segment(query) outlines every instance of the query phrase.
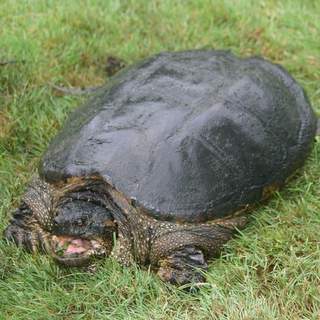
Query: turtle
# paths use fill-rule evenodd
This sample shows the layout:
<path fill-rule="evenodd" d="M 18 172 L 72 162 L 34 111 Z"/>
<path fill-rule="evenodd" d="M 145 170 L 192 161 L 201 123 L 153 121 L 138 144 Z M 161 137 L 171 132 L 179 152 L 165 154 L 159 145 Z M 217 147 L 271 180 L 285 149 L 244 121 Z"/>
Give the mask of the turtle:
<path fill-rule="evenodd" d="M 37 175 L 33 178 L 22 198 L 20 206 L 14 211 L 4 234 L 5 238 L 30 251 L 47 253 L 64 266 L 82 266 L 90 264 L 94 257 L 112 257 L 125 267 L 134 264 L 149 266 L 167 283 L 181 285 L 204 282 L 209 260 L 219 255 L 224 244 L 247 225 L 251 211 L 283 186 L 303 164 L 311 151 L 317 128 L 317 119 L 304 91 L 284 68 L 261 57 L 238 57 L 229 51 L 219 50 L 189 50 L 159 53 L 127 67 L 112 77 L 109 82 L 83 105 L 72 112 L 63 128 L 52 141 L 40 162 Z"/>

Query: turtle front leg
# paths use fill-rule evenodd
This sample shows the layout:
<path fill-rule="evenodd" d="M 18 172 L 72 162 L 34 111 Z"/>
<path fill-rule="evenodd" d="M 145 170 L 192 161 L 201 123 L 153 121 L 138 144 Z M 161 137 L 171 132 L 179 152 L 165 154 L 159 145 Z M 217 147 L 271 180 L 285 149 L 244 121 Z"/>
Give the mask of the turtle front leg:
<path fill-rule="evenodd" d="M 119 234 L 114 247 L 111 253 L 111 257 L 112 257 L 118 261 L 121 265 L 126 267 L 131 265 L 134 261 L 134 259 L 131 250 L 131 244 L 129 240 L 125 238 L 122 234 Z"/>
<path fill-rule="evenodd" d="M 195 283 L 204 282 L 205 279 L 204 274 L 208 267 L 202 251 L 191 245 L 188 245 L 179 249 L 178 249 L 169 255 L 165 258 L 159 261 L 159 268 L 157 273 L 162 280 L 171 284 L 180 285 L 191 283 Z"/>
<path fill-rule="evenodd" d="M 157 230 L 158 234 L 152 245 L 151 258 L 153 265 L 158 267 L 158 274 L 162 280 L 173 284 L 180 285 L 204 281 L 203 271 L 207 271 L 207 264 L 206 260 L 220 255 L 222 246 L 229 240 L 230 240 L 238 229 L 242 229 L 247 223 L 247 216 L 240 216 L 227 219 L 213 223 L 193 225 L 164 224 Z"/>
<path fill-rule="evenodd" d="M 12 241 L 19 247 L 21 247 L 30 252 L 46 252 L 48 247 L 48 243 L 46 234 L 42 230 L 41 228 L 37 228 L 38 224 L 34 217 L 33 213 L 29 206 L 23 202 L 20 206 L 13 214 L 10 223 L 7 227 L 4 232 L 4 236 L 8 241 Z"/>

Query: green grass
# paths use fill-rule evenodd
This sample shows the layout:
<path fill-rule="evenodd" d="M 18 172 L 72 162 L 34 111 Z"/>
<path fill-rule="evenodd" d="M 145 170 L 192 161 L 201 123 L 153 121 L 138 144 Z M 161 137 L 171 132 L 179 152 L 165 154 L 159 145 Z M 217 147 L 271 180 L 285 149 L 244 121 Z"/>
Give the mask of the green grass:
<path fill-rule="evenodd" d="M 304 87 L 316 111 L 320 113 L 320 2 L 316 0 L 301 1 L 297 0 L 269 1 L 240 0 L 218 1 L 201 0 L 123 1 L 118 0 L 64 1 L 1 0 L 0 5 L 0 61 L 17 60 L 17 64 L 0 65 L 0 233 L 5 228 L 12 210 L 18 202 L 29 179 L 36 168 L 40 157 L 51 139 L 62 125 L 68 112 L 82 101 L 83 97 L 59 96 L 50 88 L 49 83 L 74 86 L 94 86 L 108 81 L 103 71 L 103 65 L 108 55 L 118 56 L 130 63 L 159 51 L 198 48 L 228 48 L 240 56 L 261 55 L 286 67 Z M 310 158 L 300 176 L 290 183 L 287 188 L 254 214 L 250 226 L 238 237 L 226 245 L 221 257 L 211 263 L 207 283 L 196 294 L 188 294 L 175 288 L 165 286 L 150 272 L 136 268 L 123 269 L 112 260 L 98 261 L 96 274 L 89 274 L 80 269 L 69 270 L 58 267 L 49 257 L 27 254 L 13 246 L 0 241 L 0 319 L 291 319 L 320 319 L 320 241 L 319 237 L 320 215 L 320 142 L 318 141 Z"/>

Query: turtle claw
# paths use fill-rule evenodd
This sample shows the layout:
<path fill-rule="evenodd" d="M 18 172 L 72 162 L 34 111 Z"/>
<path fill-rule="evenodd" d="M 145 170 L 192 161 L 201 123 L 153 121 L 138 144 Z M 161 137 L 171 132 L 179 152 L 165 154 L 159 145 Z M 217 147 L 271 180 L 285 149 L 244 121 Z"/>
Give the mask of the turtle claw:
<path fill-rule="evenodd" d="M 24 249 L 29 252 L 33 252 L 36 251 L 36 247 L 34 246 L 34 242 L 32 238 L 31 232 L 25 230 L 17 225 L 13 224 L 11 224 L 5 229 L 4 234 L 4 236 L 8 241 L 13 242 L 19 247 L 25 248 Z"/>
<path fill-rule="evenodd" d="M 191 270 L 187 270 L 187 269 L 180 270 L 168 267 L 160 267 L 157 273 L 161 280 L 163 280 L 163 281 L 171 284 L 180 286 L 189 284 L 194 285 L 205 282 L 205 277 L 203 273 L 202 272 L 195 269 Z"/>
<path fill-rule="evenodd" d="M 23 248 L 29 252 L 45 252 L 48 245 L 44 235 L 40 231 L 40 229 L 38 233 L 34 228 L 35 224 L 34 223 L 31 210 L 25 203 L 21 203 L 23 204 L 14 212 L 11 222 L 5 230 L 4 232 L 4 236 L 9 242 L 13 242 L 19 247 Z M 29 227 L 33 226 L 33 228 Z"/>
<path fill-rule="evenodd" d="M 180 249 L 169 255 L 167 258 L 160 261 L 160 266 L 157 273 L 162 280 L 168 283 L 180 286 L 182 285 L 202 283 L 205 281 L 205 277 L 203 271 L 207 270 L 207 264 L 204 258 L 202 251 L 192 246 L 187 246 Z"/>

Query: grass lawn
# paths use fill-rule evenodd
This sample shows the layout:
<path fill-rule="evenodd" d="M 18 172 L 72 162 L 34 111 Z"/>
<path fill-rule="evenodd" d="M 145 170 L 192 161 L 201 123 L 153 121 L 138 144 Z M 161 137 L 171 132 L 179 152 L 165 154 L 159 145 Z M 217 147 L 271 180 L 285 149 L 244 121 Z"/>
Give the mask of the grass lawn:
<path fill-rule="evenodd" d="M 62 125 L 68 112 L 84 100 L 83 96 L 62 96 L 52 90 L 50 83 L 68 86 L 94 86 L 109 81 L 103 69 L 107 55 L 113 55 L 122 58 L 128 63 L 164 50 L 178 50 L 196 48 L 210 48 L 229 49 L 241 56 L 262 55 L 274 62 L 282 64 L 305 88 L 315 110 L 320 114 L 320 0 L 285 0 L 281 1 L 227 0 L 223 1 L 195 0 L 129 1 L 111 0 L 63 1 L 1 0 L 0 8 L 0 233 L 4 229 L 13 208 L 17 205 L 30 177 L 36 170 L 38 161 L 49 142 Z M 221 257 L 210 264 L 207 282 L 196 294 L 190 294 L 163 284 L 150 272 L 135 267 L 123 269 L 115 262 L 107 259 L 98 262 L 96 274 L 89 274 L 81 269 L 66 269 L 58 267 L 48 256 L 30 255 L 0 240 L 0 319 L 247 319 L 320 319 L 320 141 L 319 139 L 303 171 L 279 194 L 255 213 L 249 226 L 241 235 L 226 245 Z M 16 63 L 4 64 L 7 60 L 16 60 Z"/>

